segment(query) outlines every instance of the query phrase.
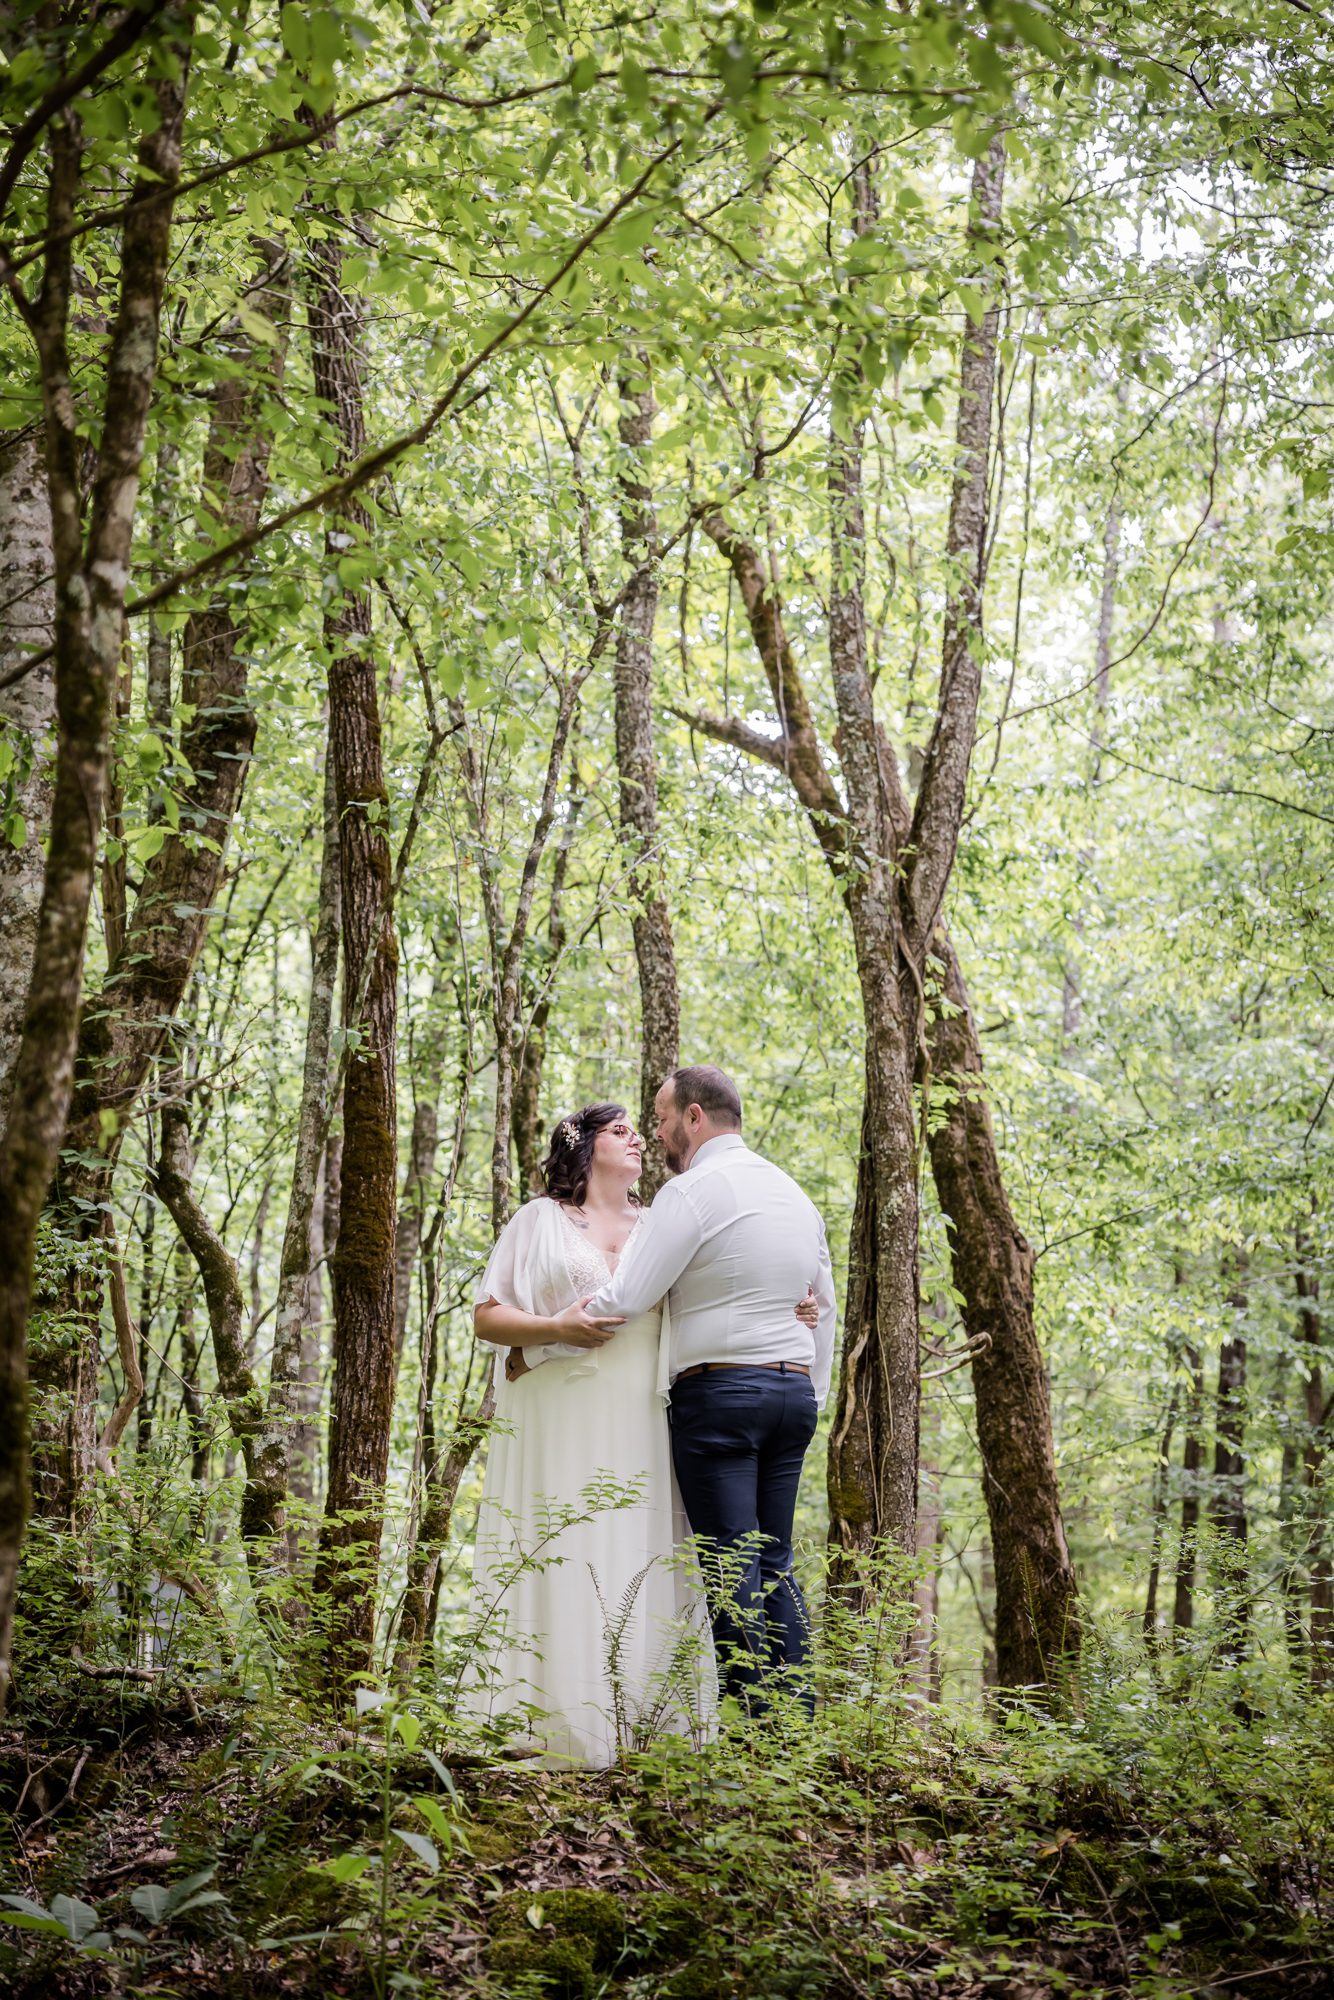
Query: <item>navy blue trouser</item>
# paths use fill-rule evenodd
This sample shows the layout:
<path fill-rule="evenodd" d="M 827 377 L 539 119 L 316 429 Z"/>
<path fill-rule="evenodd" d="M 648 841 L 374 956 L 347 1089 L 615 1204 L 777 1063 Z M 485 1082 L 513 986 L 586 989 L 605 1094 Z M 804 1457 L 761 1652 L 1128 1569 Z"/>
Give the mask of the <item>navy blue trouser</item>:
<path fill-rule="evenodd" d="M 755 1713 L 764 1709 L 762 1686 L 768 1676 L 803 1666 L 808 1652 L 810 1620 L 792 1566 L 793 1518 L 803 1458 L 818 1422 L 815 1395 L 808 1375 L 737 1366 L 678 1379 L 671 1389 L 670 1410 L 674 1467 L 686 1511 L 700 1548 L 722 1688 Z M 809 1708 L 814 1700 L 801 1675 L 791 1685 Z"/>

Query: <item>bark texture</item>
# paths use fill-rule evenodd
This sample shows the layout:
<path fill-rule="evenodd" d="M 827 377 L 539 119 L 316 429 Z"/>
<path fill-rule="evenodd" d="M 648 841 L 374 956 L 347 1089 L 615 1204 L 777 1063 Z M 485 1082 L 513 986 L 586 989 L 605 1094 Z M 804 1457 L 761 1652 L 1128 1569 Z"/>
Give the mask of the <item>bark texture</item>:
<path fill-rule="evenodd" d="M 312 1229 L 328 1132 L 333 1082 L 331 1063 L 332 1030 L 340 947 L 341 905 L 339 821 L 331 758 L 326 758 L 321 863 L 297 1136 L 279 1270 L 274 1336 L 263 1433 L 253 1455 L 251 1517 L 255 1533 L 276 1536 L 284 1530 L 284 1505 L 290 1488 L 294 1437 L 304 1344 L 312 1317 Z"/>
<path fill-rule="evenodd" d="M 654 1101 L 658 1089 L 679 1057 L 680 1005 L 671 921 L 663 887 L 658 816 L 658 773 L 653 737 L 652 683 L 653 639 L 659 593 L 655 543 L 657 523 L 646 461 L 656 409 L 645 356 L 640 355 L 637 370 L 620 381 L 620 523 L 622 552 L 629 574 L 621 606 L 614 667 L 615 727 L 621 836 L 628 858 L 628 886 L 641 1001 L 640 1128 L 646 1142 L 640 1192 L 649 1201 L 665 1180 L 668 1169 L 655 1136 Z"/>
<path fill-rule="evenodd" d="M 161 1139 L 155 1186 L 199 1272 L 209 1321 L 219 1392 L 224 1400 L 233 1437 L 240 1447 L 248 1478 L 242 1508 L 242 1531 L 253 1576 L 262 1577 L 265 1551 L 255 1532 L 252 1500 L 254 1451 L 263 1425 L 263 1399 L 246 1354 L 246 1301 L 238 1268 L 194 1190 L 189 1114 L 179 1096 L 163 1104 L 160 1121 Z"/>
<path fill-rule="evenodd" d="M 193 713 L 182 734 L 181 753 L 196 779 L 181 810 L 181 831 L 217 842 L 216 853 L 169 833 L 158 853 L 147 862 L 121 950 L 114 955 L 98 1000 L 81 1023 L 76 1089 L 65 1147 L 89 1155 L 103 1146 L 108 1115 L 122 1128 L 134 1108 L 195 970 L 221 882 L 226 848 L 254 744 L 257 720 L 249 689 L 249 638 L 242 595 L 232 586 L 187 620 L 182 645 L 181 700 Z M 221 539 L 254 527 L 268 490 L 273 411 L 282 376 L 290 308 L 290 266 L 282 245 L 259 245 L 260 272 L 246 294 L 248 309 L 272 329 L 267 339 L 236 325 L 223 348 L 227 369 L 212 397 L 200 512 L 203 530 Z"/>
<path fill-rule="evenodd" d="M 1202 1477 L 1204 1459 L 1203 1430 L 1204 1378 L 1202 1353 L 1193 1344 L 1186 1349 L 1184 1359 L 1188 1380 L 1182 1453 L 1182 1491 L 1179 1534 L 1174 1585 L 1173 1627 L 1176 1643 L 1180 1644 L 1180 1635 L 1193 1627 Z"/>
<path fill-rule="evenodd" d="M 119 299 L 109 342 L 102 399 L 100 439 L 85 532 L 81 509 L 79 419 L 68 349 L 73 224 L 81 169 L 80 142 L 72 111 L 59 114 L 50 126 L 47 225 L 56 242 L 45 257 L 40 293 L 22 309 L 38 353 L 43 392 L 45 461 L 52 530 L 57 751 L 47 860 L 22 1027 L 13 1065 L 9 1113 L 0 1147 L 0 1705 L 7 1692 L 18 1559 L 30 1501 L 26 1344 L 38 1219 L 53 1175 L 70 1099 L 86 935 L 109 762 L 110 701 L 119 659 L 146 420 L 156 373 L 161 302 L 174 193 L 179 177 L 192 7 L 167 6 L 154 27 L 172 51 L 171 75 L 154 80 L 159 126 L 139 143 L 137 175 L 122 225 Z"/>
<path fill-rule="evenodd" d="M 326 613 L 330 744 L 339 832 L 344 1031 L 356 1036 L 344 1083 L 338 1237 L 332 1263 L 334 1363 L 325 1510 L 315 1584 L 330 1606 L 328 1669 L 339 1684 L 369 1670 L 394 1387 L 394 1290 L 397 1181 L 396 1130 L 397 943 L 393 926 L 389 820 L 368 587 L 348 588 Z M 363 452 L 365 435 L 361 373 L 364 336 L 360 303 L 343 286 L 341 249 L 328 237 L 311 245 L 307 297 L 314 380 L 336 438 L 336 468 L 344 472 Z M 329 569 L 370 534 L 370 516 L 355 497 L 328 525 L 327 548 Z"/>
<path fill-rule="evenodd" d="M 1296 1286 L 1299 1302 L 1299 1331 L 1305 1354 L 1304 1411 L 1305 1422 L 1301 1461 L 1301 1518 L 1306 1534 L 1306 1557 L 1309 1579 L 1309 1621 L 1307 1632 L 1309 1671 L 1313 1689 L 1326 1689 L 1334 1680 L 1334 1572 L 1323 1492 L 1324 1465 L 1328 1444 L 1330 1412 L 1326 1399 L 1321 1343 L 1322 1321 L 1318 1280 L 1309 1268 L 1311 1246 L 1302 1232 L 1298 1232 Z"/>
<path fill-rule="evenodd" d="M 256 715 L 248 692 L 249 642 L 241 596 L 233 586 L 187 620 L 183 638 L 181 696 L 191 716 L 182 733 L 180 751 L 195 779 L 180 809 L 180 825 L 146 863 L 132 911 L 109 940 L 109 966 L 101 991 L 80 1017 L 74 1084 L 52 1203 L 59 1228 L 73 1237 L 86 1237 L 110 1191 L 121 1141 L 195 971 L 222 880 L 226 845 L 241 794 L 256 732 Z M 273 328 L 269 339 L 236 325 L 225 346 L 230 367 L 213 395 L 203 471 L 201 521 L 222 538 L 255 524 L 268 486 L 272 401 L 280 385 L 290 304 L 290 271 L 280 245 L 259 245 L 259 272 L 248 294 L 250 309 Z M 85 1337 L 76 1349 L 43 1371 L 44 1384 L 62 1413 L 43 1433 L 40 1493 L 48 1511 L 68 1517 L 88 1460 L 97 1372 L 96 1325 L 101 1303 L 100 1286 L 72 1270 L 56 1308 L 63 1319 L 84 1322 Z M 217 844 L 213 851 L 181 837 L 201 834 Z"/>
<path fill-rule="evenodd" d="M 1210 1515 L 1219 1536 L 1219 1554 L 1223 1569 L 1224 1622 L 1228 1651 L 1236 1658 L 1245 1650 L 1248 1623 L 1247 1562 L 1248 1524 L 1245 1489 L 1245 1441 L 1248 1347 L 1243 1320 L 1223 1338 L 1219 1354 L 1215 1416 L 1214 1476 Z M 1244 1279 L 1248 1261 L 1242 1252 L 1236 1260 L 1236 1282 L 1226 1301 L 1235 1314 L 1244 1315 L 1250 1302 Z"/>
<path fill-rule="evenodd" d="M 1078 1652 L 1080 1636 L 1077 1586 L 1063 1525 L 1053 1432 L 1050 1385 L 1034 1323 L 1034 1255 L 1014 1216 L 1005 1185 L 986 1091 L 981 1045 L 958 959 L 946 930 L 937 927 L 930 960 L 948 1006 L 934 1008 L 927 1033 L 933 1088 L 948 1096 L 944 1115 L 928 1129 L 929 1157 L 941 1209 L 948 1221 L 953 1281 L 962 1298 L 962 1323 L 973 1349 L 971 1362 L 977 1429 L 996 1578 L 996 1673 L 1001 1686 L 1047 1685 Z"/>
<path fill-rule="evenodd" d="M 48 661 L 0 693 L 3 739 L 12 760 L 0 782 L 0 1133 L 4 1128 L 36 940 L 45 868 L 43 844 L 51 818 L 55 737 L 55 679 L 53 662 Z M 39 433 L 31 431 L 0 438 L 0 675 L 50 645 L 53 625 L 52 554 L 50 509 Z"/>

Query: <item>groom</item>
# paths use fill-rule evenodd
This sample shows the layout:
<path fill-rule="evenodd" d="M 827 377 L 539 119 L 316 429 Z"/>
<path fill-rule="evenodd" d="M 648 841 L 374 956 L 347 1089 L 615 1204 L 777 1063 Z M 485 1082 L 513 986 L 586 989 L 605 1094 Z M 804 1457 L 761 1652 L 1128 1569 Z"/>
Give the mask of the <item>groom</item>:
<path fill-rule="evenodd" d="M 836 1313 L 829 1253 L 821 1215 L 791 1177 L 744 1145 L 741 1098 L 730 1076 L 711 1064 L 674 1069 L 656 1095 L 657 1135 L 673 1174 L 644 1219 L 634 1257 L 584 1305 L 590 1326 L 610 1316 L 634 1317 L 669 1294 L 672 1449 L 678 1485 L 704 1560 L 723 1691 L 754 1711 L 763 1707 L 762 1685 L 768 1675 L 803 1666 L 810 1624 L 792 1565 L 793 1519 L 802 1461 L 830 1386 Z M 820 1319 L 813 1332 L 793 1316 L 793 1302 L 810 1287 L 815 1291 Z M 814 1701 L 802 1675 L 795 1689 L 809 1708 Z"/>

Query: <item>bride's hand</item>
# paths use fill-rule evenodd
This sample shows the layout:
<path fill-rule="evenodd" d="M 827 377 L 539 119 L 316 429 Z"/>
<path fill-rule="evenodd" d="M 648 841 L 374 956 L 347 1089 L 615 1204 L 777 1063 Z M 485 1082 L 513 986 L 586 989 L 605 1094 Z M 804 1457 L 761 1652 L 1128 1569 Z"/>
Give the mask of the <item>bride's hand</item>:
<path fill-rule="evenodd" d="M 808 1285 L 807 1293 L 794 1309 L 795 1315 L 804 1325 L 813 1330 L 817 1327 L 819 1319 L 819 1307 L 813 1287 Z"/>
<path fill-rule="evenodd" d="M 554 1338 L 561 1342 L 583 1348 L 597 1349 L 613 1338 L 617 1328 L 624 1324 L 624 1317 L 590 1316 L 584 1310 L 589 1300 L 585 1298 L 574 1302 L 562 1312 L 554 1316 L 551 1322 Z"/>

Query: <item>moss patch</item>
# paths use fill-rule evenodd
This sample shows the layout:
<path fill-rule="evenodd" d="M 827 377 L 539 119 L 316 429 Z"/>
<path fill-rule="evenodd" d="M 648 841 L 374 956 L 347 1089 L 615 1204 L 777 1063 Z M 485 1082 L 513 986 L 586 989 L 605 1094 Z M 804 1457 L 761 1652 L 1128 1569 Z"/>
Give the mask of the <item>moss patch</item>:
<path fill-rule="evenodd" d="M 503 1980 L 522 1976 L 545 1993 L 558 1996 L 558 2000 L 588 2000 L 594 1989 L 595 1978 L 590 1940 L 575 1937 L 543 1938 L 530 1931 L 527 1937 L 509 1933 L 492 1941 L 487 1953 L 488 1968 L 492 1975 Z"/>
<path fill-rule="evenodd" d="M 541 1892 L 513 1891 L 499 1900 L 493 1913 L 491 1927 L 495 1938 L 550 1939 L 575 1942 L 587 1948 L 590 1963 L 609 1970 L 619 1957 L 625 1934 L 625 1918 L 619 1899 L 606 1891 L 572 1888 Z"/>

